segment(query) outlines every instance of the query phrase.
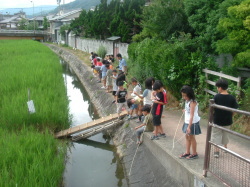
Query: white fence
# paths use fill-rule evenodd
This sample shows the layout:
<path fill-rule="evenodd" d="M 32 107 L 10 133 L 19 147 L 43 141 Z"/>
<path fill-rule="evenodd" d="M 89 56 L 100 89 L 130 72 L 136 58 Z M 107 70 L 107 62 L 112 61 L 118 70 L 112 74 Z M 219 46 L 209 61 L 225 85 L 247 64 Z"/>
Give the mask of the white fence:
<path fill-rule="evenodd" d="M 68 44 L 69 46 L 80 50 L 86 52 L 90 53 L 91 52 L 97 52 L 100 46 L 104 46 L 106 48 L 107 52 L 107 54 L 113 54 L 115 50 L 116 52 L 117 53 L 121 53 L 123 57 L 128 57 L 127 49 L 129 44 L 125 43 L 121 43 L 119 42 L 114 45 L 112 41 L 104 40 L 88 39 L 84 39 L 79 37 L 75 37 L 74 35 L 69 34 L 68 37 Z"/>
<path fill-rule="evenodd" d="M 205 72 L 206 79 L 206 83 L 211 85 L 215 86 L 216 83 L 208 79 L 208 76 L 209 74 L 217 76 L 221 78 L 223 78 L 234 81 L 238 84 L 237 85 L 238 90 L 239 90 L 240 90 L 241 82 L 241 77 L 235 77 L 228 75 L 218 72 L 212 71 L 207 69 L 203 69 L 204 74 Z M 213 91 L 206 88 L 203 90 L 210 94 L 215 95 L 216 95 L 216 92 Z M 238 95 L 239 94 L 241 93 L 238 91 Z"/>

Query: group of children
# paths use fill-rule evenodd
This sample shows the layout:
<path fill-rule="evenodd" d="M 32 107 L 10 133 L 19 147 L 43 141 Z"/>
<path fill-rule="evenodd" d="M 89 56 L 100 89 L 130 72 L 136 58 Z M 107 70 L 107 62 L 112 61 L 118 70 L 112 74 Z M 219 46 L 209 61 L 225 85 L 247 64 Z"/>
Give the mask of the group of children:
<path fill-rule="evenodd" d="M 161 81 L 155 81 L 155 79 L 151 77 L 145 80 L 145 89 L 142 94 L 142 86 L 135 78 L 131 78 L 131 82 L 134 87 L 129 99 L 128 95 L 126 80 L 126 76 L 124 70 L 124 66 L 120 67 L 118 71 L 112 68 L 112 57 L 107 56 L 102 62 L 100 69 L 101 73 L 101 78 L 103 82 L 103 88 L 107 88 L 107 92 L 113 91 L 112 92 L 114 99 L 113 103 L 116 103 L 118 116 L 120 119 L 120 113 L 124 108 L 128 113 L 128 119 L 132 119 L 137 118 L 137 122 L 143 122 L 139 126 L 135 127 L 137 138 L 137 144 L 142 144 L 142 133 L 145 131 L 153 131 L 153 135 L 150 140 L 157 140 L 161 137 L 166 137 L 166 134 L 164 133 L 161 120 L 164 107 L 167 103 L 167 97 L 166 92 Z M 185 101 L 184 116 L 184 123 L 182 129 L 183 133 L 185 133 L 186 143 L 186 151 L 178 157 L 181 159 L 194 159 L 198 158 L 197 147 L 195 136 L 201 134 L 200 123 L 199 125 L 200 118 L 198 114 L 198 103 L 195 97 L 194 90 L 189 86 L 185 85 L 180 90 L 182 97 Z M 216 82 L 218 93 L 214 98 L 215 104 L 221 105 L 232 108 L 239 108 L 235 98 L 227 92 L 228 84 L 226 80 L 221 79 Z M 214 114 L 214 124 L 228 128 L 229 128 L 232 123 L 232 112 L 226 111 L 219 109 L 215 109 Z M 212 141 L 219 145 L 223 145 L 227 149 L 228 138 L 224 131 L 213 128 L 212 137 Z M 93 65 L 92 68 L 96 70 L 96 66 L 100 66 L 99 61 L 95 64 L 92 58 Z M 218 150 L 215 150 L 214 157 L 218 158 L 219 154 Z M 118 59 L 122 62 L 121 54 Z"/>
<path fill-rule="evenodd" d="M 114 59 L 113 55 L 109 55 L 107 54 L 103 60 L 96 54 L 92 52 L 91 53 L 90 60 L 92 65 L 91 66 L 92 70 L 93 68 L 93 75 L 96 77 L 98 77 L 98 83 L 103 83 L 103 86 L 100 88 L 107 89 L 107 92 L 110 92 L 112 89 L 112 83 L 113 67 Z"/>
<path fill-rule="evenodd" d="M 131 81 L 134 88 L 131 95 L 133 97 L 127 100 L 127 104 L 130 108 L 130 112 L 128 117 L 130 120 L 134 109 L 136 114 L 143 123 L 135 128 L 137 137 L 137 144 L 142 144 L 142 138 L 141 134 L 145 131 L 153 131 L 153 135 L 150 140 L 156 140 L 160 137 L 167 137 L 163 131 L 161 120 L 163 110 L 163 106 L 167 104 L 166 92 L 163 87 L 162 83 L 151 78 L 146 79 L 145 84 L 145 89 L 142 95 L 140 94 L 141 90 L 140 84 L 139 84 L 134 77 Z M 198 114 L 198 103 L 195 97 L 194 90 L 189 86 L 186 85 L 181 88 L 181 92 L 182 98 L 185 102 L 184 113 L 184 123 L 182 127 L 183 134 L 185 132 L 186 144 L 186 151 L 178 157 L 183 160 L 184 158 L 189 160 L 198 158 L 197 148 L 197 144 L 195 136 L 201 134 L 200 122 L 200 118 Z M 214 98 L 215 104 L 221 105 L 232 108 L 239 108 L 235 98 L 227 92 L 228 85 L 227 80 L 221 79 L 216 82 L 218 93 Z M 214 116 L 214 124 L 225 127 L 225 128 L 229 128 L 232 123 L 232 112 L 227 111 L 219 109 L 215 109 Z M 213 128 L 211 141 L 219 145 L 223 145 L 226 149 L 229 141 L 227 135 L 224 131 L 219 129 Z M 217 148 L 214 153 L 214 157 L 217 158 L 219 157 L 219 152 Z M 140 118 L 140 111 L 145 118 Z M 124 99 L 122 104 L 127 108 Z M 116 111 L 119 113 L 120 109 Z"/>

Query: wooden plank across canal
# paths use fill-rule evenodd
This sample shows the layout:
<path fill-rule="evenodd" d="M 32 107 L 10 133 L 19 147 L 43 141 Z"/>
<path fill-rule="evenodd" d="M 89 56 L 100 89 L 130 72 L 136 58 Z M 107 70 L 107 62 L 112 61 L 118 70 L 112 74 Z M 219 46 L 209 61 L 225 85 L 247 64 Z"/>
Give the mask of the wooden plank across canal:
<path fill-rule="evenodd" d="M 76 141 L 80 139 L 86 138 L 93 135 L 103 131 L 114 126 L 119 122 L 122 120 L 118 119 L 118 114 L 116 113 L 117 114 L 112 114 L 108 116 L 100 118 L 96 120 L 83 124 L 69 128 L 70 129 L 63 130 L 55 134 L 55 137 L 58 138 L 68 137 L 76 133 L 82 132 L 83 131 L 87 131 L 85 132 L 72 137 L 72 140 Z M 128 113 L 125 111 L 123 111 L 120 115 L 121 118 L 125 116 Z"/>

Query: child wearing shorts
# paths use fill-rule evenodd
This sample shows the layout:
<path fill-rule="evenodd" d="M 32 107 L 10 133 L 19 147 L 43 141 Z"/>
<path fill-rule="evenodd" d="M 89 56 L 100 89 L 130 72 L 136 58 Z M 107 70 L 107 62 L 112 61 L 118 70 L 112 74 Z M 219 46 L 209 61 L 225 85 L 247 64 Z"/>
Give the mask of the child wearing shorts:
<path fill-rule="evenodd" d="M 122 110 L 123 106 L 128 112 L 128 108 L 126 100 L 127 98 L 127 91 L 123 86 L 124 82 L 123 81 L 119 81 L 121 82 L 118 82 L 118 91 L 116 93 L 116 100 L 117 108 L 118 118 L 120 118 L 120 114 Z M 128 114 L 129 116 L 129 113 Z"/>
<path fill-rule="evenodd" d="M 234 96 L 230 95 L 227 90 L 228 86 L 228 82 L 224 79 L 221 79 L 216 82 L 216 86 L 219 93 L 214 96 L 214 100 L 215 104 L 224 106 L 237 109 L 238 108 L 238 104 Z M 215 108 L 214 111 L 214 116 L 213 123 L 219 126 L 229 129 L 231 125 L 233 120 L 232 121 L 233 114 L 232 112 Z M 223 145 L 226 149 L 229 142 L 229 140 L 227 134 L 225 131 L 215 128 L 212 129 L 212 134 L 211 138 L 212 142 L 213 142 L 219 145 Z M 217 158 L 219 157 L 219 151 L 216 147 L 214 154 L 214 157 Z"/>

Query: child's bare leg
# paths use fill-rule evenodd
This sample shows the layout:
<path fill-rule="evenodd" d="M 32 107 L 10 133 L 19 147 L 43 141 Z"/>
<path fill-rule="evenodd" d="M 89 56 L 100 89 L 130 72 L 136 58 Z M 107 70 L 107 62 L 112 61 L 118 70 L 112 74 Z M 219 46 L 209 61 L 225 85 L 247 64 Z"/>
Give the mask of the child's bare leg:
<path fill-rule="evenodd" d="M 186 153 L 189 154 L 190 154 L 190 151 L 191 143 L 189 135 L 186 135 Z"/>
<path fill-rule="evenodd" d="M 189 135 L 190 137 L 192 150 L 193 154 L 197 154 L 197 143 L 195 137 L 195 135 Z"/>
<path fill-rule="evenodd" d="M 138 115 L 142 115 L 142 110 L 141 112 L 142 107 L 140 103 L 138 106 Z"/>
<path fill-rule="evenodd" d="M 156 137 L 159 132 L 159 126 L 156 126 L 155 131 L 155 135 Z"/>
<path fill-rule="evenodd" d="M 106 79 L 104 79 L 104 87 L 106 87 Z"/>
<path fill-rule="evenodd" d="M 130 112 L 130 113 L 131 118 L 134 110 L 135 109 L 131 109 Z"/>
<path fill-rule="evenodd" d="M 164 134 L 163 128 L 161 123 L 161 125 L 159 127 L 159 132 L 160 134 Z"/>
<path fill-rule="evenodd" d="M 137 117 L 138 115 L 138 106 L 135 110 L 135 113 Z"/>

